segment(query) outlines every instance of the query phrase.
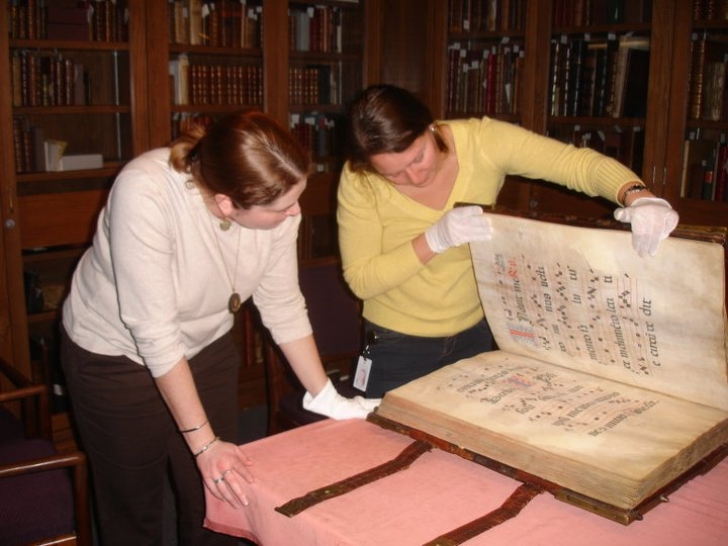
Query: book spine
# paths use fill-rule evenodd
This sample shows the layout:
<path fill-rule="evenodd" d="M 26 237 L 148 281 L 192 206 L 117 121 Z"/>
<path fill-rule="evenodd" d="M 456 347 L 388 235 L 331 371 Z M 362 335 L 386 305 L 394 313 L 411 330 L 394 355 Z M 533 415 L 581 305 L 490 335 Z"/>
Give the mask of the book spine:
<path fill-rule="evenodd" d="M 463 0 L 449 0 L 448 7 L 448 31 L 451 33 L 457 33 L 462 31 L 462 4 Z"/>
<path fill-rule="evenodd" d="M 701 114 L 701 119 L 712 121 L 720 121 L 723 116 L 723 107 L 725 86 L 726 70 L 726 63 L 722 61 L 707 61 L 704 67 L 703 92 Z"/>
<path fill-rule="evenodd" d="M 11 83 L 12 103 L 13 107 L 18 107 L 23 105 L 23 88 L 22 83 L 23 79 L 22 72 L 22 61 L 21 54 L 17 51 L 13 51 L 11 59 Z"/>
<path fill-rule="evenodd" d="M 496 106 L 497 102 L 498 74 L 498 56 L 497 49 L 493 48 L 488 58 L 488 63 L 487 67 L 488 73 L 488 86 L 486 112 L 490 115 L 495 114 L 497 110 Z"/>
<path fill-rule="evenodd" d="M 27 170 L 23 154 L 23 123 L 21 119 L 16 117 L 17 118 L 13 118 L 13 133 L 15 169 L 17 173 L 21 173 Z"/>
<path fill-rule="evenodd" d="M 691 120 L 696 120 L 700 119 L 702 108 L 704 69 L 706 46 L 706 37 L 705 34 L 700 37 L 694 36 L 691 45 L 691 66 L 689 86 L 689 92 L 688 115 Z"/>
<path fill-rule="evenodd" d="M 714 200 L 717 202 L 724 202 L 728 201 L 728 190 L 726 186 L 728 183 L 728 173 L 726 169 L 728 168 L 728 146 L 724 139 L 719 146 L 717 155 L 715 181 L 715 189 Z"/>
<path fill-rule="evenodd" d="M 552 40 L 551 45 L 550 85 L 550 115 L 555 116 L 559 116 L 560 92 L 560 88 L 559 75 L 561 60 L 560 61 L 562 44 L 559 40 Z"/>
<path fill-rule="evenodd" d="M 581 99 L 578 104 L 576 115 L 590 117 L 594 115 L 594 102 L 596 90 L 597 58 L 597 51 L 587 43 L 583 53 L 583 63 L 581 83 Z"/>
<path fill-rule="evenodd" d="M 703 167 L 703 175 L 702 188 L 700 194 L 701 199 L 709 201 L 713 201 L 715 194 L 715 169 L 716 163 L 715 156 L 712 157 L 702 163 Z"/>
<path fill-rule="evenodd" d="M 446 107 L 448 112 L 455 112 L 455 100 L 457 81 L 457 67 L 460 53 L 459 44 L 452 44 L 448 47 L 447 56 L 447 88 Z"/>

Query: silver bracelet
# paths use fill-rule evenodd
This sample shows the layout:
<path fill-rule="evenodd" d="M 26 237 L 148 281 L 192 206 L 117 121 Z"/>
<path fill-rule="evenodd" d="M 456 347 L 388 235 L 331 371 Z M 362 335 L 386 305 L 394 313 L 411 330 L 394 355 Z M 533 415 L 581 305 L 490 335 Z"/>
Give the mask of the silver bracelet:
<path fill-rule="evenodd" d="M 211 440 L 204 445 L 203 446 L 198 452 L 194 453 L 194 457 L 196 458 L 206 451 L 216 442 L 221 438 L 217 436 Z"/>
<path fill-rule="evenodd" d="M 623 192 L 622 197 L 622 204 L 626 207 L 626 197 L 632 193 L 635 193 L 643 191 L 647 191 L 649 189 L 645 185 L 640 183 L 637 183 L 630 186 Z"/>
<path fill-rule="evenodd" d="M 203 427 L 209 422 L 206 419 L 203 423 L 195 427 L 187 429 L 182 430 L 181 428 L 179 431 L 180 433 L 185 434 L 189 433 L 194 432 L 201 429 Z"/>

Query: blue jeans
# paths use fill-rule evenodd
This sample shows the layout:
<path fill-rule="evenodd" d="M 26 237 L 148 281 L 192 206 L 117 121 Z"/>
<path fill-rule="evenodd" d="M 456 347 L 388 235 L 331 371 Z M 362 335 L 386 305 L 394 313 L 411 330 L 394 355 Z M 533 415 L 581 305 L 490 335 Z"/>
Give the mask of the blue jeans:
<path fill-rule="evenodd" d="M 491 331 L 485 319 L 474 326 L 453 336 L 443 337 L 424 337 L 408 335 L 393 331 L 365 321 L 365 339 L 369 357 L 372 361 L 366 396 L 370 398 L 380 398 L 386 392 L 452 363 L 493 349 L 493 341 Z"/>

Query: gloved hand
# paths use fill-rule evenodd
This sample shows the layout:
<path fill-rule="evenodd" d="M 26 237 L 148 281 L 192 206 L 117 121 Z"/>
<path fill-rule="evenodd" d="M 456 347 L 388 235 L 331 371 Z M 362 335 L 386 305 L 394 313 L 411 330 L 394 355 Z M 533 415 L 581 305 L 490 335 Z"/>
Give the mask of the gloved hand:
<path fill-rule="evenodd" d="M 325 387 L 314 397 L 310 393 L 306 392 L 303 399 L 303 407 L 307 410 L 338 420 L 357 418 L 363 419 L 380 404 L 381 399 L 367 399 L 361 396 L 356 396 L 352 398 L 347 398 L 342 396 L 338 393 L 330 379 L 329 379 Z"/>
<path fill-rule="evenodd" d="M 434 224 L 425 231 L 426 242 L 432 251 L 439 254 L 450 248 L 474 241 L 483 241 L 491 239 L 491 223 L 488 217 L 484 215 L 480 206 L 467 206 L 465 207 L 458 207 L 448 212 Z"/>
<path fill-rule="evenodd" d="M 632 233 L 632 243 L 639 256 L 643 257 L 648 254 L 652 257 L 656 253 L 659 245 L 677 226 L 679 219 L 678 213 L 663 199 L 651 197 L 641 197 L 632 202 L 630 206 L 619 208 L 614 211 L 614 216 L 616 220 L 627 223 L 631 223 Z"/>

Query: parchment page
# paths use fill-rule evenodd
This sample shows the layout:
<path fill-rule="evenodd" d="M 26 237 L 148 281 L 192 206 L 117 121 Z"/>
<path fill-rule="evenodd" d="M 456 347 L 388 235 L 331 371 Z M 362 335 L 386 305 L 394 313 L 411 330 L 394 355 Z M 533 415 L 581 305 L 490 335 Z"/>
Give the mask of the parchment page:
<path fill-rule="evenodd" d="M 505 351 L 728 410 L 724 260 L 723 248 L 719 244 L 674 238 L 663 241 L 656 256 L 640 258 L 631 246 L 631 232 L 576 227 L 494 214 L 490 214 L 495 235 L 490 241 L 470 244 L 482 304 L 499 348 Z"/>
<path fill-rule="evenodd" d="M 631 507 L 652 492 L 673 479 L 728 439 L 727 411 L 642 389 L 502 351 L 494 351 L 461 360 L 387 393 L 377 411 L 379 415 L 580 492 L 618 506 Z"/>

